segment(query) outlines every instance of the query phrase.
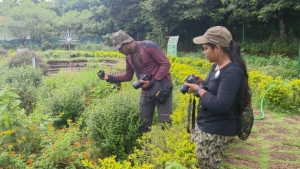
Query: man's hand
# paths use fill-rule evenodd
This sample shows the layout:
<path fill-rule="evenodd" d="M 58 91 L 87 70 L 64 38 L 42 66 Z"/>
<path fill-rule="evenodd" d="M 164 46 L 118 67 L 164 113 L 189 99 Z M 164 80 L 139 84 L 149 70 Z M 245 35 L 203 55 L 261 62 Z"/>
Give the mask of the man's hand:
<path fill-rule="evenodd" d="M 97 72 L 97 76 L 102 80 L 107 80 L 108 79 L 108 75 L 104 72 L 103 73 L 99 72 Z M 104 75 L 103 76 L 103 74 L 104 74 Z"/>
<path fill-rule="evenodd" d="M 143 84 L 142 88 L 149 88 L 150 87 L 150 83 L 151 82 L 147 81 L 140 80 L 141 84 L 142 82 Z"/>

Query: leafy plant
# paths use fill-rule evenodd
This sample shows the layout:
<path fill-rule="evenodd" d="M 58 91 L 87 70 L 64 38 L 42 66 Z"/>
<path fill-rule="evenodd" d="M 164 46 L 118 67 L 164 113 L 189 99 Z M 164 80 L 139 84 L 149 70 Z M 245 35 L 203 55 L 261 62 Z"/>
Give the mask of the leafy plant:
<path fill-rule="evenodd" d="M 36 52 L 28 50 L 25 51 L 21 52 L 20 52 L 15 55 L 16 56 L 11 57 L 11 58 L 8 63 L 9 68 L 18 67 L 24 65 L 32 65 L 32 59 L 35 58 L 35 65 L 43 70 L 43 74 L 46 75 L 48 71 L 48 67 L 47 63 L 43 60 L 42 56 L 38 55 Z"/>
<path fill-rule="evenodd" d="M 4 49 L 0 47 L 0 56 L 7 56 L 8 54 L 7 50 Z"/>
<path fill-rule="evenodd" d="M 20 102 L 20 97 L 8 87 L 7 86 L 3 86 L 1 87 L 0 96 L 0 118 L 1 116 L 0 123 L 1 121 L 0 126 L 3 132 L 4 131 L 13 128 L 14 126 L 18 126 L 21 124 L 20 122 L 12 120 L 14 119 L 16 115 L 18 115 L 23 112 L 24 114 L 24 110 L 20 109 L 19 104 L 20 106 L 21 100 Z"/>
<path fill-rule="evenodd" d="M 1 127 L 0 136 L 0 168 L 26 168 L 27 164 L 27 158 L 31 153 L 35 153 L 39 152 L 40 148 L 40 143 L 41 139 L 40 136 L 45 130 L 45 125 L 47 125 L 46 116 L 34 114 L 26 115 L 24 109 L 21 109 L 19 106 L 21 102 L 18 95 L 9 88 L 7 87 L 2 87 L 0 93 L 0 129 Z M 28 163 L 31 164 L 31 162 Z"/>
<path fill-rule="evenodd" d="M 40 69 L 35 69 L 31 66 L 26 66 L 14 67 L 8 70 L 0 76 L 0 81 L 4 84 L 11 86 L 15 92 L 17 92 L 20 97 L 21 102 L 20 107 L 25 109 L 27 114 L 31 113 L 32 112 L 34 107 L 37 100 L 37 89 L 41 84 L 42 86 L 42 70 Z"/>
<path fill-rule="evenodd" d="M 89 136 L 94 140 L 96 145 L 98 148 L 96 153 L 99 154 L 99 157 L 107 157 L 112 155 L 116 155 L 118 159 L 124 159 L 133 149 L 137 144 L 136 139 L 141 135 L 138 129 L 140 125 L 139 122 L 140 115 L 139 114 L 139 91 L 132 89 L 121 90 L 119 93 L 109 95 L 105 99 L 99 100 L 94 100 L 93 104 L 89 106 L 88 110 L 86 111 L 84 116 L 86 120 L 87 127 L 90 128 Z"/>
<path fill-rule="evenodd" d="M 86 97 L 82 88 L 78 87 L 70 87 L 68 88 L 58 88 L 52 91 L 50 95 L 46 98 L 43 98 L 43 111 L 44 113 L 52 115 L 56 119 L 54 123 L 55 128 L 60 128 L 67 125 L 67 119 L 71 119 L 75 123 L 80 116 L 81 118 L 81 116 L 85 109 Z"/>

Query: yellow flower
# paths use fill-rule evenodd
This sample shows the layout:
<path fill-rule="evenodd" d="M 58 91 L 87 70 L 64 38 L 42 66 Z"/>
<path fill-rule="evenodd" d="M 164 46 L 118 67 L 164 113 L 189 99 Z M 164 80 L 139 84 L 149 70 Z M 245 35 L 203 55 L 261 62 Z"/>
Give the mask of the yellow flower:
<path fill-rule="evenodd" d="M 8 146 L 10 149 L 14 147 L 13 146 L 12 144 L 8 144 L 10 145 Z"/>
<path fill-rule="evenodd" d="M 18 157 L 20 158 L 24 158 L 26 156 L 23 154 L 19 154 Z"/>
<path fill-rule="evenodd" d="M 24 136 L 20 137 L 23 139 L 21 140 L 26 140 L 26 137 Z"/>
<path fill-rule="evenodd" d="M 4 133 L 7 135 L 11 134 L 15 131 L 12 130 L 8 130 Z"/>

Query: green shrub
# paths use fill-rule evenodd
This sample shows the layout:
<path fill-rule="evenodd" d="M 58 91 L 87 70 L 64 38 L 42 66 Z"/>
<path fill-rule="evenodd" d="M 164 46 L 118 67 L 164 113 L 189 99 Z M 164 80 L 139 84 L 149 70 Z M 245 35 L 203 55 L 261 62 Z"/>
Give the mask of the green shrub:
<path fill-rule="evenodd" d="M 85 113 L 85 117 L 87 126 L 90 130 L 89 136 L 94 140 L 96 145 L 98 148 L 98 152 L 96 152 L 100 158 L 107 157 L 112 155 L 116 155 L 118 159 L 124 159 L 133 149 L 137 144 L 136 140 L 140 135 L 138 128 L 140 127 L 139 120 L 140 116 L 139 111 L 139 90 L 136 90 L 129 88 L 122 90 L 119 93 L 110 95 L 104 99 L 100 100 L 94 102 Z"/>
<path fill-rule="evenodd" d="M 55 117 L 59 118 L 56 122 L 56 127 L 66 125 L 66 121 L 68 118 L 76 121 L 76 118 L 80 117 L 86 106 L 92 103 L 94 99 L 103 98 L 109 94 L 113 93 L 115 90 L 106 82 L 99 79 L 96 73 L 98 71 L 91 69 L 87 70 L 83 70 L 79 72 L 67 70 L 68 71 L 61 71 L 57 74 L 51 75 L 50 77 L 46 77 L 44 81 L 44 85 L 39 89 L 39 100 L 40 104 L 39 105 L 43 111 L 43 112 L 52 114 Z"/>
<path fill-rule="evenodd" d="M 102 98 L 113 91 L 113 85 L 102 80 L 100 80 L 96 73 L 97 72 L 99 67 L 97 66 L 95 67 L 90 67 L 86 68 L 80 72 L 67 70 L 65 71 L 60 71 L 56 74 L 54 74 L 44 79 L 44 84 L 40 90 L 38 90 L 42 93 L 39 95 L 43 96 L 46 95 L 51 94 L 53 89 L 54 90 L 60 88 L 64 88 L 73 87 L 81 87 L 87 97 Z"/>
<path fill-rule="evenodd" d="M 44 62 L 43 58 L 35 52 L 33 51 L 25 50 L 27 51 L 17 53 L 15 56 L 11 57 L 11 58 L 8 63 L 9 68 L 18 67 L 22 65 L 32 65 L 32 58 L 35 58 L 35 65 L 43 70 L 43 74 L 46 75 L 48 71 L 48 66 L 46 62 Z"/>
<path fill-rule="evenodd" d="M 106 35 L 102 35 L 102 37 L 106 42 L 108 46 L 113 46 L 113 42 L 111 36 L 112 38 L 112 33 L 107 33 Z"/>
<path fill-rule="evenodd" d="M 282 76 L 284 79 L 288 79 L 295 78 L 297 73 L 296 70 L 297 70 L 298 62 L 297 60 L 288 58 L 283 56 L 284 55 L 275 55 L 264 57 L 260 57 L 246 54 L 242 56 L 245 60 L 248 66 L 249 70 L 256 70 L 261 72 L 267 75 L 270 75 L 274 77 L 278 76 Z"/>
<path fill-rule="evenodd" d="M 83 164 L 81 161 L 89 157 L 89 152 L 92 146 L 92 140 L 85 139 L 84 134 L 79 128 L 80 124 L 74 123 L 70 120 L 68 120 L 68 128 L 56 129 L 56 130 L 52 127 L 48 125 L 48 130 L 41 134 L 42 141 L 41 142 L 41 148 L 42 148 L 40 152 L 36 154 L 32 154 L 29 156 L 32 161 L 32 166 L 35 168 L 64 168 L 77 169 L 84 168 Z"/>
<path fill-rule="evenodd" d="M 42 70 L 40 69 L 35 69 L 31 66 L 19 66 L 21 67 L 17 67 L 9 69 L 3 74 L 0 77 L 0 79 L 1 83 L 6 84 L 12 87 L 13 89 L 20 97 L 21 102 L 20 107 L 25 109 L 27 114 L 28 114 L 32 112 L 36 102 L 37 102 L 37 89 L 42 83 Z"/>
<path fill-rule="evenodd" d="M 74 122 L 76 122 L 79 117 L 81 116 L 85 109 L 86 98 L 85 94 L 83 90 L 80 86 L 74 87 L 76 86 L 70 86 L 72 87 L 64 88 L 64 87 L 51 90 L 51 93 L 48 93 L 42 96 L 45 98 L 41 98 L 39 104 L 40 102 L 41 109 L 44 113 L 49 114 L 56 118 L 54 125 L 57 128 L 59 128 L 67 125 L 67 120 L 70 119 Z"/>
<path fill-rule="evenodd" d="M 47 50 L 52 49 L 56 46 L 48 41 L 44 41 L 41 46 L 42 50 Z"/>
<path fill-rule="evenodd" d="M 20 103 L 19 96 L 14 92 L 10 89 L 6 87 L 2 87 L 0 94 L 0 129 L 0 168 L 26 168 L 27 162 L 30 164 L 27 159 L 30 155 L 35 153 L 39 153 L 41 149 L 41 136 L 47 129 L 47 125 L 48 123 L 46 119 L 47 117 L 40 114 L 33 113 L 29 115 L 25 115 L 24 109 L 20 109 L 19 105 Z"/>
<path fill-rule="evenodd" d="M 8 54 L 7 50 L 4 49 L 0 47 L 0 56 L 7 56 Z"/>
<path fill-rule="evenodd" d="M 79 127 L 80 123 L 73 123 L 72 120 L 68 120 L 69 128 L 55 129 L 51 124 L 51 119 L 46 115 L 41 114 L 37 111 L 30 114 L 31 115 L 26 115 L 23 110 L 18 107 L 20 101 L 17 94 L 13 92 L 8 88 L 3 88 L 0 92 L 0 129 L 1 127 L 0 136 L 0 168 L 84 168 L 81 161 L 90 157 L 89 152 L 91 151 L 93 140 L 87 140 L 83 132 L 81 132 Z"/>
<path fill-rule="evenodd" d="M 187 107 L 189 103 L 189 95 L 178 94 L 178 100 L 179 104 L 171 116 L 172 120 L 172 125 L 167 127 L 165 130 L 161 130 L 161 126 L 157 125 L 152 126 L 151 132 L 147 133 L 138 139 L 138 142 L 141 144 L 139 149 L 135 149 L 133 153 L 128 156 L 128 160 L 132 162 L 135 166 L 151 164 L 154 165 L 154 168 L 164 168 L 169 167 L 171 163 L 175 164 L 175 162 L 182 165 L 187 168 L 196 168 L 196 160 L 195 143 L 190 143 L 190 134 L 186 132 L 187 116 Z M 195 101 L 198 102 L 198 99 Z"/>
<path fill-rule="evenodd" d="M 288 42 L 286 39 L 277 38 L 273 40 L 271 39 L 268 40 L 270 41 L 265 41 L 249 40 L 245 41 L 243 45 L 241 45 L 243 54 L 244 53 L 251 54 L 259 56 L 263 56 L 265 55 L 269 56 L 270 55 L 274 55 L 281 54 L 289 56 L 291 58 L 295 58 L 293 57 L 297 56 L 299 44 L 299 40 L 295 38 L 291 38 Z"/>
<path fill-rule="evenodd" d="M 91 51 L 111 51 L 114 49 L 110 46 L 112 46 L 112 41 L 111 44 L 104 45 L 103 43 L 98 43 L 100 44 L 96 43 L 86 42 L 84 43 L 80 43 L 82 44 L 77 45 L 77 49 L 75 50 Z"/>

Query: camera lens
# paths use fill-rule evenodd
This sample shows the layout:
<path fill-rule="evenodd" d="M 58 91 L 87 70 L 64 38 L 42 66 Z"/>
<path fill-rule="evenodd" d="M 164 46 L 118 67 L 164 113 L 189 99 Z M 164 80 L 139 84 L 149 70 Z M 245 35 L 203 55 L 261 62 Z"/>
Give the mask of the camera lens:
<path fill-rule="evenodd" d="M 188 92 L 189 88 L 188 86 L 184 85 L 183 84 L 180 88 L 181 93 L 184 94 L 187 92 Z"/>
<path fill-rule="evenodd" d="M 132 84 L 135 89 L 137 89 L 143 86 L 143 83 L 142 83 L 138 80 L 136 81 Z"/>

